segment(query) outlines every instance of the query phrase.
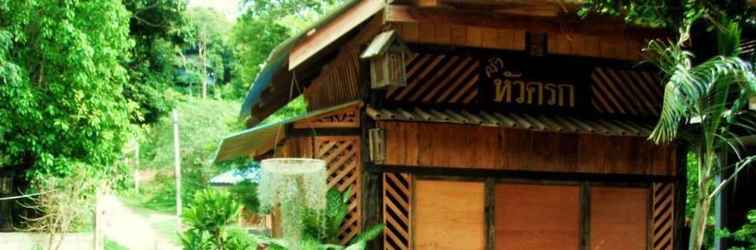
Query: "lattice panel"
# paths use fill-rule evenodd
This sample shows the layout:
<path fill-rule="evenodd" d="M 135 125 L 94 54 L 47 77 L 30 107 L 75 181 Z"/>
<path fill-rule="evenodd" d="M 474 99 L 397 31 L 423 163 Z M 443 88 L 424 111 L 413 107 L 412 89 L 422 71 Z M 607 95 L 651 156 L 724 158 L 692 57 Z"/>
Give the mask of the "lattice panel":
<path fill-rule="evenodd" d="M 409 174 L 387 173 L 383 174 L 383 218 L 385 226 L 384 233 L 384 249 L 401 250 L 411 249 L 412 244 L 411 237 L 411 207 L 412 201 L 413 179 Z"/>
<path fill-rule="evenodd" d="M 407 63 L 407 87 L 397 87 L 389 89 L 386 94 L 386 99 L 402 102 L 441 103 L 470 103 L 477 97 L 478 93 L 477 83 L 479 78 L 477 70 L 480 64 L 479 61 L 470 56 L 463 56 L 421 53 L 411 55 Z"/>
<path fill-rule="evenodd" d="M 315 138 L 315 146 L 317 150 L 317 158 L 325 160 L 327 164 L 328 182 L 329 187 L 334 187 L 340 191 L 343 192 L 351 187 L 352 191 L 352 196 L 349 201 L 349 212 L 346 217 L 342 226 L 339 238 L 342 244 L 345 244 L 352 240 L 361 230 L 361 196 L 361 163 L 360 156 L 359 137 L 353 136 L 321 136 Z"/>
<path fill-rule="evenodd" d="M 653 183 L 653 202 L 652 235 L 652 248 L 656 250 L 662 250 L 673 249 L 674 245 L 674 213 L 675 209 L 674 198 L 675 194 L 674 189 L 674 184 L 670 183 Z"/>

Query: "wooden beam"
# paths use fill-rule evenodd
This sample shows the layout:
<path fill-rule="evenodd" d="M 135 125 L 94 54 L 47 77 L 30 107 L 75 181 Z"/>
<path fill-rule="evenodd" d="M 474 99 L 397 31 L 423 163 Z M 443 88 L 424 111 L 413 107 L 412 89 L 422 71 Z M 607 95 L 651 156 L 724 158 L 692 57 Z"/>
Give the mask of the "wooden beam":
<path fill-rule="evenodd" d="M 485 182 L 485 203 L 486 235 L 486 250 L 492 250 L 496 249 L 496 245 L 495 212 L 495 202 L 496 204 L 495 195 L 495 187 L 496 183 L 494 178 L 487 178 Z"/>
<path fill-rule="evenodd" d="M 430 176 L 447 177 L 452 176 L 467 179 L 474 179 L 489 178 L 532 180 L 547 183 L 557 181 L 557 182 L 570 181 L 587 181 L 597 183 L 610 183 L 613 185 L 627 184 L 629 186 L 647 186 L 647 183 L 658 182 L 672 182 L 677 181 L 677 177 L 673 176 L 646 175 L 632 174 L 606 174 L 584 173 L 570 173 L 538 171 L 512 170 L 501 170 L 483 169 L 473 166 L 466 168 L 449 168 L 434 166 L 416 166 L 380 164 L 373 164 L 366 167 L 366 171 L 381 172 L 410 173 L 417 176 Z"/>
<path fill-rule="evenodd" d="M 580 240 L 580 245 L 579 249 L 584 250 L 590 250 L 590 236 L 591 232 L 590 227 L 591 223 L 590 218 L 591 217 L 590 213 L 591 209 L 590 202 L 590 184 L 583 182 L 585 183 L 581 183 L 580 195 L 581 207 L 581 219 L 580 226 L 581 224 L 580 233 L 581 231 Z"/>
<path fill-rule="evenodd" d="M 667 36 L 669 32 L 663 30 L 629 26 L 621 18 L 605 17 L 592 17 L 584 19 L 573 16 L 555 17 L 551 18 L 527 16 L 508 15 L 490 11 L 460 10 L 437 8 L 422 8 L 398 5 L 388 5 L 385 11 L 385 21 L 391 23 L 434 23 L 448 25 L 462 25 L 522 30 L 526 30 L 530 32 L 571 33 L 591 35 L 607 36 L 607 34 L 620 37 L 635 37 L 654 38 Z"/>
<path fill-rule="evenodd" d="M 337 16 L 326 24 L 314 29 L 308 31 L 306 36 L 294 46 L 289 56 L 289 70 L 292 70 L 305 61 L 316 54 L 327 46 L 377 13 L 384 7 L 384 1 L 380 0 L 363 0 L 350 7 L 344 13 L 336 14 Z"/>

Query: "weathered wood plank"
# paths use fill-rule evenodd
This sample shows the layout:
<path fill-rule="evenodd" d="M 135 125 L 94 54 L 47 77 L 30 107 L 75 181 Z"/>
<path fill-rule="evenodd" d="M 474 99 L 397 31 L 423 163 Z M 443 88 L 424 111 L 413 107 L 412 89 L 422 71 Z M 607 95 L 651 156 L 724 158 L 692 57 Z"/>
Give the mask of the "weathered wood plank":
<path fill-rule="evenodd" d="M 479 126 L 405 122 L 379 122 L 378 126 L 385 129 L 386 137 L 387 165 L 422 166 L 432 166 L 458 168 L 471 168 L 534 171 L 547 171 L 569 173 L 621 174 L 665 176 L 674 176 L 674 147 L 653 145 L 643 138 L 581 134 L 562 134 Z"/>

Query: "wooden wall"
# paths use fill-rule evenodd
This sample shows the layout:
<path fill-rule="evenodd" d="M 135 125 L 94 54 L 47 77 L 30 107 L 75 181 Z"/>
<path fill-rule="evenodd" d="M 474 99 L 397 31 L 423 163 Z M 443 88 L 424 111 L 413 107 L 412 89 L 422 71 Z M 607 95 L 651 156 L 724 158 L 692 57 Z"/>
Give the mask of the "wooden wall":
<path fill-rule="evenodd" d="M 675 158 L 676 154 L 673 146 L 657 146 L 650 143 L 644 138 L 636 137 L 616 137 L 581 134 L 564 134 L 537 132 L 524 130 L 462 125 L 398 122 L 388 122 L 382 121 L 377 123 L 378 127 L 385 129 L 386 165 L 421 166 L 432 166 L 458 168 L 473 168 L 577 173 L 616 174 L 626 174 L 671 176 L 675 174 L 676 165 Z"/>
<path fill-rule="evenodd" d="M 344 45 L 337 48 L 333 48 L 336 52 L 336 56 L 328 61 L 321 59 L 313 63 L 326 64 L 316 78 L 310 82 L 304 91 L 304 95 L 310 110 L 321 109 L 359 99 L 361 87 L 365 87 L 361 82 L 362 77 L 368 72 L 362 72 L 359 56 L 362 52 L 363 47 L 370 43 L 374 37 L 382 31 L 384 26 L 379 15 L 371 19 L 360 27 L 358 32 L 347 41 Z"/>
<path fill-rule="evenodd" d="M 526 29 L 503 28 L 443 23 L 420 22 L 418 23 L 408 22 L 394 24 L 401 37 L 404 41 L 415 43 L 497 49 L 516 50 L 522 51 L 526 49 Z M 547 33 L 547 52 L 553 54 L 627 60 L 637 61 L 643 59 L 641 50 L 648 40 L 644 38 L 630 37 L 604 37 L 593 34 L 584 34 L 564 31 L 566 32 L 553 32 Z"/>
<path fill-rule="evenodd" d="M 460 176 L 432 176 L 417 174 L 384 172 L 383 219 L 385 226 L 382 249 L 552 249 L 648 249 L 661 250 L 676 249 L 675 235 L 681 229 L 676 221 L 683 219 L 672 214 L 675 210 L 674 184 L 669 182 L 600 183 L 588 181 L 554 181 L 546 183 L 536 181 L 490 178 L 468 178 Z"/>

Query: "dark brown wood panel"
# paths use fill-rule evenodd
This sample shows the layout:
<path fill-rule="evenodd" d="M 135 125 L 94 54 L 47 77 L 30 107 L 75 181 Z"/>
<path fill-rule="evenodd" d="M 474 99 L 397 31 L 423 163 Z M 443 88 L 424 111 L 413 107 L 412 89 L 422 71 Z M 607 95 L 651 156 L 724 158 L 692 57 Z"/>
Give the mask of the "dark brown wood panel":
<path fill-rule="evenodd" d="M 513 250 L 566 249 L 578 249 L 580 236 L 580 186 L 541 185 L 513 184 L 502 183 L 495 186 L 495 216 L 496 245 L 495 250 Z"/>
<path fill-rule="evenodd" d="M 471 168 L 538 171 L 549 171 L 571 173 L 624 174 L 674 176 L 675 151 L 673 146 L 657 146 L 640 137 L 606 136 L 583 134 L 569 134 L 551 133 L 501 128 L 446 124 L 398 122 L 381 122 L 376 124 L 385 130 L 386 138 L 386 165 L 429 166 L 460 168 Z"/>
<path fill-rule="evenodd" d="M 648 248 L 648 225 L 649 191 L 647 188 L 607 187 L 597 187 L 595 186 L 590 188 L 590 207 L 590 249 L 595 250 L 602 250 L 606 249 L 619 250 L 643 250 Z"/>

